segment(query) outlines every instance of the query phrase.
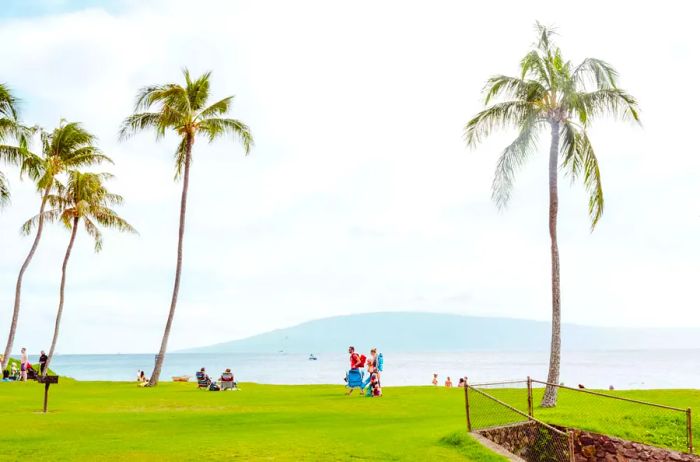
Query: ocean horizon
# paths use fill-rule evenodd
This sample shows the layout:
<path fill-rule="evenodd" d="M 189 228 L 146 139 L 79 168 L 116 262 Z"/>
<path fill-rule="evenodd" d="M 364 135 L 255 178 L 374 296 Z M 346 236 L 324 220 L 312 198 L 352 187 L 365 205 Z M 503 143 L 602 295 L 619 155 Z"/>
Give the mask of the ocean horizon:
<path fill-rule="evenodd" d="M 618 389 L 700 388 L 700 375 L 697 368 L 700 349 L 656 350 L 578 351 L 564 351 L 562 357 L 561 382 L 575 386 L 580 383 L 590 388 L 607 388 L 611 385 Z M 455 384 L 459 377 L 467 376 L 472 383 L 519 379 L 524 379 L 528 376 L 542 380 L 546 379 L 549 353 L 545 351 L 523 351 L 517 352 L 474 351 L 468 352 L 383 353 L 385 360 L 383 386 L 430 385 L 433 373 L 438 373 L 440 384 L 449 376 Z M 217 376 L 226 368 L 231 368 L 239 381 L 267 384 L 344 384 L 343 379 L 348 362 L 347 353 L 315 354 L 318 360 L 309 360 L 309 354 L 227 353 L 168 353 L 160 380 L 171 380 L 172 376 L 193 375 L 203 366 L 211 376 Z M 154 365 L 155 354 L 66 354 L 54 356 L 51 368 L 60 375 L 83 381 L 133 381 L 139 369 L 149 375 Z M 37 364 L 38 356 L 30 355 L 30 361 Z"/>

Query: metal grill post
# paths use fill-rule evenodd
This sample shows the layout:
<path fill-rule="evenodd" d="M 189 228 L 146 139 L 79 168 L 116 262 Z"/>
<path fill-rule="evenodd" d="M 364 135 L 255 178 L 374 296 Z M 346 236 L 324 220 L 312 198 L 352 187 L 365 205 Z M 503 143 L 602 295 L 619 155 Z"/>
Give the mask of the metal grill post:
<path fill-rule="evenodd" d="M 466 416 L 467 428 L 468 432 L 471 432 L 472 430 L 470 414 L 469 398 L 468 393 L 469 387 L 466 375 L 464 378 L 465 404 Z"/>
<path fill-rule="evenodd" d="M 689 407 L 686 411 L 687 438 L 688 453 L 693 454 L 693 445 L 692 422 L 692 411 Z"/>
<path fill-rule="evenodd" d="M 530 417 L 534 417 L 533 406 L 532 383 L 532 380 L 530 376 L 527 377 L 528 403 L 528 414 Z"/>

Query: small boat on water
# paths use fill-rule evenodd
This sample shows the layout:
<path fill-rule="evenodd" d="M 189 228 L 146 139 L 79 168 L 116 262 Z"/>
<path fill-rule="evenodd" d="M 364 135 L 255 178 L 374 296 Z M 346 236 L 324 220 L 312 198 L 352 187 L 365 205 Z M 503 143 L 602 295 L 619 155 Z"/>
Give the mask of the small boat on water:
<path fill-rule="evenodd" d="M 182 375 L 184 376 L 173 376 L 172 378 L 173 382 L 188 382 L 191 377 L 192 376 L 186 375 Z"/>
<path fill-rule="evenodd" d="M 308 360 L 314 360 L 314 361 L 318 359 L 315 355 L 311 354 L 310 353 Z"/>

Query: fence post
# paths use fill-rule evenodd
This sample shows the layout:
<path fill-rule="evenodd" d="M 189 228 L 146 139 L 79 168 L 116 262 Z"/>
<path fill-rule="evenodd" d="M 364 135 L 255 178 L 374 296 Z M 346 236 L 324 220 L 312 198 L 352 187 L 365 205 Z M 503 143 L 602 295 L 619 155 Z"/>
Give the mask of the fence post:
<path fill-rule="evenodd" d="M 532 380 L 530 376 L 527 377 L 528 404 L 528 414 L 530 417 L 534 417 L 533 406 L 532 383 Z"/>
<path fill-rule="evenodd" d="M 569 457 L 570 462 L 574 462 L 576 461 L 574 448 L 574 434 L 573 430 L 569 430 L 567 433 L 568 437 Z"/>
<path fill-rule="evenodd" d="M 469 397 L 468 394 L 469 385 L 468 384 L 467 378 L 465 375 L 464 380 L 465 401 L 466 419 L 468 433 L 472 431 L 470 415 Z"/>
<path fill-rule="evenodd" d="M 692 411 L 689 407 L 686 411 L 687 438 L 688 453 L 693 454 L 693 445 L 692 422 Z"/>

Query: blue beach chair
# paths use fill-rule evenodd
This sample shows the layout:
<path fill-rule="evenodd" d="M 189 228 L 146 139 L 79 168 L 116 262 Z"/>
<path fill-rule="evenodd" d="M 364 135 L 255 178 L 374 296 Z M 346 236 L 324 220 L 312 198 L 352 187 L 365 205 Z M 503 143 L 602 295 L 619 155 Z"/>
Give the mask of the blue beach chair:
<path fill-rule="evenodd" d="M 352 369 L 347 372 L 346 378 L 347 380 L 347 387 L 351 390 L 355 388 L 363 389 L 363 371 L 359 369 Z"/>

